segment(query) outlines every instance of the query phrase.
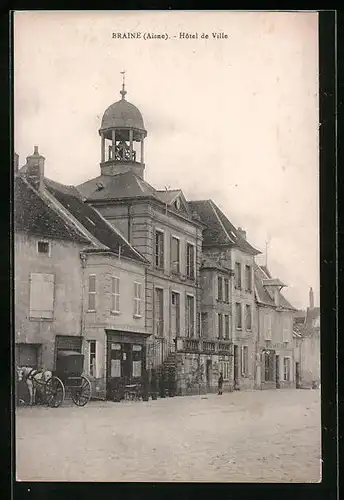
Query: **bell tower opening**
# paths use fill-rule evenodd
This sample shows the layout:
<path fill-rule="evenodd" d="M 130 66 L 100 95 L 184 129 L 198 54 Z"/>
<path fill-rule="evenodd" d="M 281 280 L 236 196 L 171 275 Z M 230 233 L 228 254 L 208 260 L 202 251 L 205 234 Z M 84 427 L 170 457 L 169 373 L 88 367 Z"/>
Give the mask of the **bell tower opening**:
<path fill-rule="evenodd" d="M 147 132 L 144 127 L 143 119 L 139 110 L 125 99 L 127 92 L 125 89 L 125 72 L 122 71 L 123 79 L 121 94 L 121 100 L 111 105 L 104 113 L 101 126 L 99 132 L 101 139 L 101 173 L 104 175 L 116 175 L 127 171 L 132 170 L 143 179 L 144 167 L 144 142 Z"/>

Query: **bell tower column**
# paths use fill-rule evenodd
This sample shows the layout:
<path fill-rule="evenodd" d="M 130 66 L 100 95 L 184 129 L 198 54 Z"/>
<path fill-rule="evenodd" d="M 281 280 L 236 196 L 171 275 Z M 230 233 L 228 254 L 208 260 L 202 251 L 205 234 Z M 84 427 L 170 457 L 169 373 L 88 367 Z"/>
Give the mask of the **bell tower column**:
<path fill-rule="evenodd" d="M 142 135 L 141 138 L 141 152 L 140 161 L 143 166 L 144 162 L 144 135 Z"/>

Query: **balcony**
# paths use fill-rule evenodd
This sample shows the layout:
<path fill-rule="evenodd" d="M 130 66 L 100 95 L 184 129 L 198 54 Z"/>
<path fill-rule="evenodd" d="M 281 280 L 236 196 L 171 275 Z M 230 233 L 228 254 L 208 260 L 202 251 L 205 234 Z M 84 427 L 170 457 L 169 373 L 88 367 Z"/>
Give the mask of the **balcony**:
<path fill-rule="evenodd" d="M 232 355 L 232 342 L 228 340 L 228 341 L 209 340 L 197 338 L 177 338 L 177 351 L 182 352 L 186 352 L 200 354 L 215 354 Z"/>

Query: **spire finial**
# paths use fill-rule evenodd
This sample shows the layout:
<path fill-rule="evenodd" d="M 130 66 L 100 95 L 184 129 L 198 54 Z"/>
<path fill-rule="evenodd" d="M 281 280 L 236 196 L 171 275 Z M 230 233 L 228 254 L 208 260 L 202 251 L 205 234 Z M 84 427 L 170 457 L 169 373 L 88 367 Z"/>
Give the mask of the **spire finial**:
<path fill-rule="evenodd" d="M 120 92 L 120 93 L 122 96 L 122 100 L 124 100 L 127 93 L 125 89 L 125 70 L 124 70 L 120 72 L 123 76 L 122 89 Z"/>

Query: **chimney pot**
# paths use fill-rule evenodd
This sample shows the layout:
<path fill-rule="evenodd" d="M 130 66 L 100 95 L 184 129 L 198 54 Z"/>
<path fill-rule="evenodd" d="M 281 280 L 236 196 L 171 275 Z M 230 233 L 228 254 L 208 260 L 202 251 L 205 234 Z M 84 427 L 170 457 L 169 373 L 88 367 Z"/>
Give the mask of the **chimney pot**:
<path fill-rule="evenodd" d="M 39 155 L 38 148 L 38 146 L 34 146 L 34 155 Z"/>

